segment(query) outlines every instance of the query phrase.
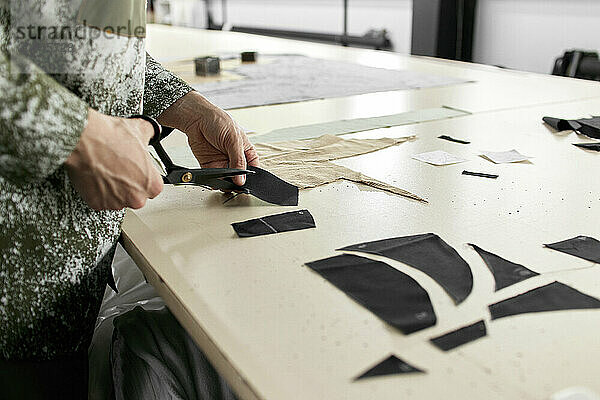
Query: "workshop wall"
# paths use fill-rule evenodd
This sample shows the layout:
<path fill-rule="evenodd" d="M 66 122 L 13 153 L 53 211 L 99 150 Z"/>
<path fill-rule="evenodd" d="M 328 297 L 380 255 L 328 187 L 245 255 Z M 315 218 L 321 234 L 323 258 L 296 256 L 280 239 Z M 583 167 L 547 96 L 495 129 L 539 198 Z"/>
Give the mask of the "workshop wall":
<path fill-rule="evenodd" d="M 555 59 L 568 49 L 573 48 L 600 50 L 600 0 L 479 0 L 475 32 L 474 61 L 482 63 L 535 72 L 550 73 Z M 330 33 L 341 33 L 343 29 L 342 0 L 228 0 L 228 22 L 233 25 Z M 350 0 L 349 21 L 349 34 L 362 35 L 369 29 L 386 29 L 396 52 L 410 53 L 412 22 L 412 0 Z M 170 3 L 171 12 L 170 21 L 177 25 L 200 27 L 206 26 L 203 1 L 195 0 L 158 0 L 159 4 Z M 214 0 L 214 19 L 221 23 L 220 1 Z"/>

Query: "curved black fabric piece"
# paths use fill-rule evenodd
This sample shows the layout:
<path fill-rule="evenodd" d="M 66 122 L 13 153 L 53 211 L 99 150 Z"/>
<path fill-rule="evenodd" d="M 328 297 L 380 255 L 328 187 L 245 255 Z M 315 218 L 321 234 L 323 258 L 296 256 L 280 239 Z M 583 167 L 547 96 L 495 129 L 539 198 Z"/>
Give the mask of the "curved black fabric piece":
<path fill-rule="evenodd" d="M 354 379 L 355 381 L 371 377 L 393 375 L 399 374 L 414 373 L 423 373 L 426 372 L 409 364 L 393 355 L 391 356 Z"/>
<path fill-rule="evenodd" d="M 545 244 L 544 246 L 552 249 L 584 259 L 596 263 L 600 263 L 600 241 L 588 236 L 578 236 L 573 238 L 566 240 L 550 244 Z"/>
<path fill-rule="evenodd" d="M 423 272 L 432 278 L 446 291 L 456 304 L 460 304 L 470 294 L 473 284 L 473 278 L 471 270 L 466 261 L 450 246 L 438 236 L 432 233 L 393 238 L 358 244 L 339 249 L 339 251 L 353 251 L 379 255 L 404 263 Z"/>
<path fill-rule="evenodd" d="M 573 145 L 577 147 L 582 148 L 587 150 L 591 150 L 600 152 L 600 143 L 574 143 Z"/>
<path fill-rule="evenodd" d="M 476 323 L 431 339 L 430 340 L 435 346 L 444 351 L 448 351 L 483 337 L 487 335 L 486 323 L 482 320 Z"/>
<path fill-rule="evenodd" d="M 308 210 L 301 210 L 291 212 L 268 216 L 237 223 L 231 224 L 239 237 L 251 237 L 291 231 L 307 229 L 316 227 L 314 219 Z"/>
<path fill-rule="evenodd" d="M 411 277 L 382 262 L 371 260 L 363 257 L 351 255 L 341 255 L 305 264 L 349 296 L 389 324 L 400 330 L 406 335 L 435 325 L 437 321 L 430 299 L 426 291 Z"/>
<path fill-rule="evenodd" d="M 493 319 L 497 319 L 509 316 L 528 313 L 580 309 L 593 309 L 600 308 L 600 300 L 580 292 L 567 285 L 557 282 L 540 287 L 500 302 L 490 305 L 489 308 Z"/>
<path fill-rule="evenodd" d="M 267 171 L 258 167 L 250 166 L 247 168 L 256 173 L 246 175 L 246 183 L 238 189 L 245 190 L 250 194 L 266 202 L 283 206 L 298 206 L 298 193 L 299 191 L 297 187 L 281 179 Z"/>
<path fill-rule="evenodd" d="M 535 276 L 540 275 L 520 264 L 514 263 L 494 254 L 482 249 L 476 245 L 470 243 L 469 245 L 478 253 L 494 276 L 495 282 L 495 291 L 499 290 Z"/>

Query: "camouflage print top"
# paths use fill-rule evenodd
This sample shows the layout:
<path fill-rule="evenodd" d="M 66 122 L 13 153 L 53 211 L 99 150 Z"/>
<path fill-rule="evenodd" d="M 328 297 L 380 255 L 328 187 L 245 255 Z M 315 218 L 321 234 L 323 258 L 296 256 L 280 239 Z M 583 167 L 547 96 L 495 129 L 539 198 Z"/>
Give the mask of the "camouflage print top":
<path fill-rule="evenodd" d="M 87 207 L 72 186 L 62 165 L 74 148 L 86 123 L 88 106 L 108 115 L 123 116 L 142 113 L 155 117 L 192 89 L 145 54 L 143 36 L 145 9 L 144 0 L 0 0 L 0 355 L 0 359 L 50 359 L 57 356 L 86 350 L 110 270 L 110 264 L 124 212 L 95 211 Z M 117 32 L 115 16 L 133 22 L 137 31 L 126 30 Z M 106 17 L 101 10 L 111 10 Z M 82 25 L 82 18 L 91 22 Z"/>

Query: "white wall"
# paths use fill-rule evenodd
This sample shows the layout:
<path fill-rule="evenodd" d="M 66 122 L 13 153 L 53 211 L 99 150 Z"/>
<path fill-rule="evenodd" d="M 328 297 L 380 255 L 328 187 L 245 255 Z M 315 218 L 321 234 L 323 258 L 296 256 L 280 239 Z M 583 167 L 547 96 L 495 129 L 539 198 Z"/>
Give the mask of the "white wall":
<path fill-rule="evenodd" d="M 343 33 L 343 0 L 228 0 L 228 22 L 234 25 L 268 28 L 339 34 Z M 410 48 L 412 24 L 412 0 L 349 0 L 348 26 L 349 34 L 361 36 L 370 29 L 387 29 L 395 51 L 406 53 L 410 53 Z M 220 1 L 215 0 L 214 15 L 216 20 L 221 21 Z"/>
<path fill-rule="evenodd" d="M 600 50 L 600 0 L 479 0 L 475 31 L 474 58 L 476 62 L 536 72 L 551 73 L 554 59 L 570 48 L 579 48 Z M 343 29 L 343 0 L 227 0 L 230 24 L 237 25 L 330 33 L 341 33 Z M 349 0 L 349 34 L 361 35 L 371 28 L 386 28 L 397 52 L 410 53 L 412 21 L 412 0 Z M 201 0 L 159 0 L 171 2 L 173 11 L 173 23 L 190 26 L 204 26 L 203 9 Z M 214 16 L 217 21 L 221 21 L 220 0 L 212 0 L 215 4 Z"/>
<path fill-rule="evenodd" d="M 480 0 L 476 24 L 474 50 L 474 61 L 488 64 L 505 66 L 511 68 L 535 72 L 550 73 L 553 66 L 553 60 L 569 48 L 579 48 L 600 50 L 600 0 Z"/>

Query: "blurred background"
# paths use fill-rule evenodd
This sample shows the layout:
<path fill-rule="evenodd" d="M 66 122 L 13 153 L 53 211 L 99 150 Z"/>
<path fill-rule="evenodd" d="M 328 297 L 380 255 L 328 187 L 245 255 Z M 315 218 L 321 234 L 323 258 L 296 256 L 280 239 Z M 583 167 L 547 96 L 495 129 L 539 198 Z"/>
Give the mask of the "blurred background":
<path fill-rule="evenodd" d="M 409 54 L 425 55 L 474 62 L 539 73 L 552 73 L 589 79 L 600 79 L 600 69 L 596 52 L 600 46 L 600 1 L 595 0 L 310 0 L 154 0 L 150 7 L 153 22 L 188 27 L 229 30 L 315 41 L 336 43 L 342 45 L 374 48 Z"/>

